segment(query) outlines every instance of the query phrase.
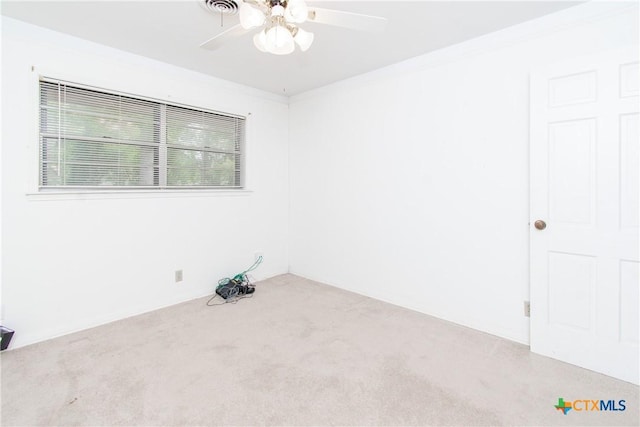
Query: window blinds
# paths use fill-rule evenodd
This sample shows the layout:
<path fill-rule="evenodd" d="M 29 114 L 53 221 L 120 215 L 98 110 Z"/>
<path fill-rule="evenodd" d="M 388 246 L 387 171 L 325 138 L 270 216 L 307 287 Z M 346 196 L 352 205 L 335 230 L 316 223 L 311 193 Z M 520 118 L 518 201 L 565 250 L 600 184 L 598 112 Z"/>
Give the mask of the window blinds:
<path fill-rule="evenodd" d="M 211 186 L 236 187 L 241 185 L 241 146 L 244 139 L 244 120 L 239 118 L 168 105 L 166 109 L 167 185 L 174 186 L 186 185 L 196 182 L 200 185 Z"/>
<path fill-rule="evenodd" d="M 62 82 L 42 80 L 40 84 L 40 186 L 44 188 L 59 187 L 98 188 L 128 188 L 209 187 L 242 188 L 242 152 L 244 144 L 245 122 L 244 118 L 171 105 L 77 86 Z"/>

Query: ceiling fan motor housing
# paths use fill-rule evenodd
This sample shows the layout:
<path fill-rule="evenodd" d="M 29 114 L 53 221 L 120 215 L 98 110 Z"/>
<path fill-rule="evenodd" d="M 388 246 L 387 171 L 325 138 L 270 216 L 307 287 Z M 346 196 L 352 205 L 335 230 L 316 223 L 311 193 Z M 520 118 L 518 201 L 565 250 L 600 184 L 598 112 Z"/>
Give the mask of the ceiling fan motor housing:
<path fill-rule="evenodd" d="M 285 8 L 286 8 L 288 2 L 286 1 L 288 0 L 269 0 L 270 7 L 281 6 Z"/>

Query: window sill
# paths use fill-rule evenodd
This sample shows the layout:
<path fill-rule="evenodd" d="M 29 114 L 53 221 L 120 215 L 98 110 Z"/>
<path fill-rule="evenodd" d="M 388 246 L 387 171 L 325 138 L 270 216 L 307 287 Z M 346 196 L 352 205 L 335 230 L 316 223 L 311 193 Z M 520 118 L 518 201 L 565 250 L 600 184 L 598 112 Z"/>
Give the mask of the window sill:
<path fill-rule="evenodd" d="M 133 190 L 48 190 L 26 194 L 28 201 L 83 200 L 114 199 L 136 199 L 159 198 L 212 197 L 241 197 L 251 195 L 253 191 L 245 189 L 184 189 L 180 190 L 176 189 L 137 189 Z"/>

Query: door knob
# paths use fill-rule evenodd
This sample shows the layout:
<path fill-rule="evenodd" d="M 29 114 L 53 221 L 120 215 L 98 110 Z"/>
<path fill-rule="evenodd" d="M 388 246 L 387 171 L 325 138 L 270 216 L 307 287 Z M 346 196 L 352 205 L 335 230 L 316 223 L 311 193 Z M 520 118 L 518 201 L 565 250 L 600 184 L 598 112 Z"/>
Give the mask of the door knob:
<path fill-rule="evenodd" d="M 539 230 L 543 230 L 546 228 L 546 224 L 545 221 L 541 220 L 536 220 L 534 223 L 535 228 Z"/>

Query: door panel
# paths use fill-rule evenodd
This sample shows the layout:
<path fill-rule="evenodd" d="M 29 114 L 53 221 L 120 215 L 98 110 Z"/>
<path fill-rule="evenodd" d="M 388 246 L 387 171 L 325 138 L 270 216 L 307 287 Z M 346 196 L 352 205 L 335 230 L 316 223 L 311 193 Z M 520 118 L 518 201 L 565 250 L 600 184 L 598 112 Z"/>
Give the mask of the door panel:
<path fill-rule="evenodd" d="M 638 345 L 640 332 L 639 327 L 640 323 L 639 308 L 640 293 L 637 285 L 640 280 L 640 263 L 632 261 L 624 260 L 620 262 L 620 303 L 621 307 L 620 314 L 620 325 L 619 338 L 621 342 L 633 345 Z"/>
<path fill-rule="evenodd" d="M 549 107 L 557 107 L 590 102 L 594 102 L 596 95 L 596 74 L 593 70 L 588 72 L 578 73 L 572 75 L 555 77 L 549 80 Z"/>
<path fill-rule="evenodd" d="M 549 252 L 549 323 L 551 327 L 562 327 L 570 329 L 578 333 L 592 333 L 592 310 L 593 292 L 595 288 L 596 270 L 596 258 L 589 256 L 553 252 Z"/>
<path fill-rule="evenodd" d="M 622 228 L 638 228 L 640 213 L 639 205 L 640 185 L 640 151 L 639 114 L 627 114 L 620 116 L 620 132 L 621 136 L 620 141 L 620 163 L 621 167 L 620 174 L 620 185 L 621 189 L 620 194 L 620 223 Z"/>
<path fill-rule="evenodd" d="M 640 380 L 638 352 L 639 274 L 639 228 L 640 164 L 638 98 L 638 65 L 636 52 L 621 50 L 587 58 L 579 58 L 539 70 L 531 75 L 531 210 L 530 214 L 531 294 L 531 351 L 536 352 L 638 384 Z M 537 230 L 533 225 L 536 220 L 548 222 L 545 230 Z"/>
<path fill-rule="evenodd" d="M 593 176 L 594 172 L 593 163 L 594 159 L 595 135 L 596 123 L 594 119 L 574 120 L 549 124 L 549 169 L 550 221 L 565 223 L 591 225 L 593 220 L 594 200 L 595 189 Z"/>
<path fill-rule="evenodd" d="M 640 73 L 638 63 L 632 63 L 628 64 L 624 64 L 620 66 L 620 97 L 638 96 L 639 86 L 639 81 L 638 76 Z"/>

